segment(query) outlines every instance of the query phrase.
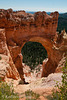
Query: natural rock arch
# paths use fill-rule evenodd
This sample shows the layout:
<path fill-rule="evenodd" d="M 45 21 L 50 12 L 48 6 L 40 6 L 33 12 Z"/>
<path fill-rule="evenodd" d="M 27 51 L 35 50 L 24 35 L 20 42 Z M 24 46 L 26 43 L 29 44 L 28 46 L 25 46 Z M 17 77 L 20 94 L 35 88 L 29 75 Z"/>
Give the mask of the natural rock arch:
<path fill-rule="evenodd" d="M 55 70 L 58 64 L 62 57 L 63 53 L 60 52 L 61 50 L 55 48 L 54 45 L 57 45 L 59 46 L 61 44 L 57 42 L 57 44 L 56 43 L 57 38 L 58 36 L 56 32 L 58 21 L 58 16 L 59 16 L 58 12 L 51 13 L 50 15 L 47 15 L 46 12 L 42 11 L 44 12 L 36 12 L 35 14 L 31 14 L 27 13 L 24 11 L 19 11 L 13 12 L 13 10 L 11 9 L 7 10 L 1 9 L 0 12 L 0 28 L 4 28 L 5 29 L 6 41 L 8 48 L 14 64 L 18 71 L 22 80 L 24 79 L 23 72 L 22 60 L 21 49 L 26 42 L 30 41 L 39 42 L 44 46 L 47 51 L 48 55 L 48 61 L 43 68 L 43 70 L 42 77 L 47 76 L 51 73 L 53 73 Z M 64 51 L 65 50 L 61 51 L 64 52 Z"/>

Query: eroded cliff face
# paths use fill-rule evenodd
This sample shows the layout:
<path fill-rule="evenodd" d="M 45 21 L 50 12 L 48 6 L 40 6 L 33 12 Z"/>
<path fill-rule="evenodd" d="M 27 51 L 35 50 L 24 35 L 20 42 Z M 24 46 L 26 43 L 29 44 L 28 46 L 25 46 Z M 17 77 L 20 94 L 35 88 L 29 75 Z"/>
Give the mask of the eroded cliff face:
<path fill-rule="evenodd" d="M 7 77 L 15 79 L 18 79 L 19 77 L 18 71 L 17 70 L 14 64 L 10 55 L 10 54 L 9 50 L 7 46 L 5 33 L 5 29 L 0 29 L 0 77 L 3 81 L 4 80 L 6 76 Z"/>
<path fill-rule="evenodd" d="M 51 73 L 53 73 L 58 65 L 58 64 L 61 59 L 64 53 L 65 56 L 67 49 L 67 38 L 66 38 L 67 34 L 64 32 L 63 31 L 61 35 L 58 35 L 56 32 L 58 21 L 58 16 L 59 16 L 58 12 L 51 13 L 50 15 L 47 15 L 45 11 L 41 12 L 36 12 L 35 14 L 31 14 L 27 13 L 24 11 L 19 11 L 13 12 L 13 10 L 11 9 L 6 10 L 2 9 L 0 9 L 0 28 L 5 29 L 6 44 L 8 48 L 11 58 L 11 62 L 13 62 L 14 67 L 12 67 L 12 64 L 10 64 L 11 68 L 10 71 L 11 69 L 13 70 L 12 68 L 16 68 L 19 73 L 20 76 L 23 81 L 24 79 L 24 75 L 23 71 L 22 58 L 23 58 L 21 54 L 21 50 L 24 44 L 29 41 L 39 42 L 44 46 L 47 51 L 48 55 L 48 60 L 46 64 L 44 64 L 43 68 L 42 77 L 47 76 Z M 14 72 L 17 76 L 17 72 L 14 70 L 15 71 L 11 71 Z M 65 33 L 66 35 L 64 35 Z"/>

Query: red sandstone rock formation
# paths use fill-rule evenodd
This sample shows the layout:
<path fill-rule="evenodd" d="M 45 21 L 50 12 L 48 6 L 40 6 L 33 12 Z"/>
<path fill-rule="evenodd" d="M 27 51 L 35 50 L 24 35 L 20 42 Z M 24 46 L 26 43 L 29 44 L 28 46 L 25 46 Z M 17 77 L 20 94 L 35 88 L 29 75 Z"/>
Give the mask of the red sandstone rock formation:
<path fill-rule="evenodd" d="M 5 77 L 6 76 L 10 78 L 17 79 L 19 78 L 19 75 L 17 70 L 13 62 L 8 49 L 6 42 L 5 30 L 4 29 L 0 29 L 0 58 L 1 56 L 0 63 L 0 75 L 1 79 L 4 79 Z"/>
<path fill-rule="evenodd" d="M 1 28 L 5 29 L 6 44 L 7 44 L 10 55 L 13 62 L 13 64 L 17 69 L 19 73 L 22 80 L 24 79 L 23 72 L 22 57 L 21 53 L 21 49 L 26 42 L 31 41 L 39 42 L 44 46 L 47 51 L 48 55 L 48 60 L 46 64 L 44 66 L 42 74 L 43 78 L 44 76 L 48 76 L 51 73 L 53 73 L 58 65 L 58 64 L 61 59 L 63 55 L 63 53 L 66 53 L 67 49 L 67 39 L 63 37 L 65 35 L 58 35 L 56 32 L 58 20 L 58 16 L 59 16 L 58 12 L 51 13 L 50 15 L 47 15 L 46 12 L 42 11 L 44 12 L 36 12 L 35 14 L 31 14 L 24 12 L 26 11 L 21 11 L 13 12 L 13 10 L 11 9 L 6 10 L 2 9 L 0 9 L 0 28 L 3 29 Z M 15 67 L 12 67 L 12 64 L 10 64 L 11 68 L 11 69 Z M 17 73 L 15 70 L 13 71 Z M 6 50 L 5 51 L 6 53 Z"/>

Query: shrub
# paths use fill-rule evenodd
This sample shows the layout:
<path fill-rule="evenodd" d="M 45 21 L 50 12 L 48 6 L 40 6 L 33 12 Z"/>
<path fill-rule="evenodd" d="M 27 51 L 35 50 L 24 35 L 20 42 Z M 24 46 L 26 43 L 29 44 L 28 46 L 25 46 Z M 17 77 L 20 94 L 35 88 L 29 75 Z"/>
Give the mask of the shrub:
<path fill-rule="evenodd" d="M 0 61 L 2 59 L 1 55 L 0 57 Z"/>
<path fill-rule="evenodd" d="M 34 91 L 29 90 L 28 89 L 25 93 L 26 100 L 39 100 L 40 95 L 33 92 Z"/>
<path fill-rule="evenodd" d="M 0 82 L 0 100 L 19 100 L 19 97 L 17 93 L 14 93 L 13 85 L 9 86 L 6 82 Z"/>

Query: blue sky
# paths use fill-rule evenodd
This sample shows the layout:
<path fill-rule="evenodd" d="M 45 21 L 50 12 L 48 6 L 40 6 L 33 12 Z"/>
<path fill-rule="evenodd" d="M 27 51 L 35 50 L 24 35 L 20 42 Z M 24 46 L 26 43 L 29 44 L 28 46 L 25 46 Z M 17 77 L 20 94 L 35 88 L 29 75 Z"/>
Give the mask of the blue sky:
<path fill-rule="evenodd" d="M 67 12 L 67 0 L 0 0 L 0 9 L 6 9 L 11 8 L 15 10 L 20 10 L 33 11 L 49 11 L 47 12 L 52 11 L 56 11 L 63 12 Z"/>

